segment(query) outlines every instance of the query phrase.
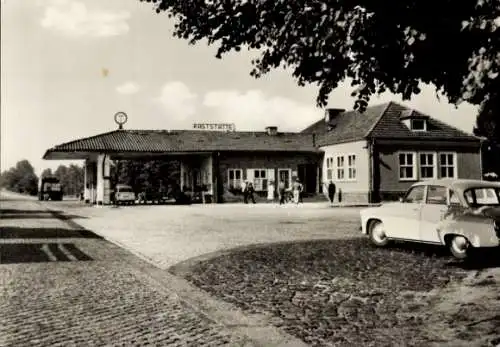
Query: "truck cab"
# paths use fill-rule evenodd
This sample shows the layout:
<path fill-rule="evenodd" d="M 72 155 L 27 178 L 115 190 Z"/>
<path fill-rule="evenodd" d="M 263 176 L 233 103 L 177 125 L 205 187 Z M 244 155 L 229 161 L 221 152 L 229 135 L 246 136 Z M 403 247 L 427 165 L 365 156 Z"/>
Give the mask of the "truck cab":
<path fill-rule="evenodd" d="M 58 178 L 54 177 L 42 177 L 39 182 L 38 199 L 41 201 L 46 201 L 50 200 L 55 201 L 61 201 L 63 198 L 63 188 Z"/>

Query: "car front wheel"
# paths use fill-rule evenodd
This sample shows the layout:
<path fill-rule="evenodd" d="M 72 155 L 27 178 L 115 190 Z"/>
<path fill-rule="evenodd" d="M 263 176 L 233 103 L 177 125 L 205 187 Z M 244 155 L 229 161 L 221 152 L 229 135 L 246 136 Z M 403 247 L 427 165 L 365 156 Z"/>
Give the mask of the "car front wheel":
<path fill-rule="evenodd" d="M 469 241 L 463 236 L 459 235 L 455 235 L 450 241 L 449 244 L 449 248 L 453 256 L 458 259 L 466 259 L 470 255 L 472 247 L 471 246 Z"/>
<path fill-rule="evenodd" d="M 369 225 L 369 236 L 371 241 L 374 245 L 378 247 L 382 247 L 386 246 L 389 242 L 389 240 L 387 237 L 384 225 L 382 221 L 378 220 L 373 220 Z"/>

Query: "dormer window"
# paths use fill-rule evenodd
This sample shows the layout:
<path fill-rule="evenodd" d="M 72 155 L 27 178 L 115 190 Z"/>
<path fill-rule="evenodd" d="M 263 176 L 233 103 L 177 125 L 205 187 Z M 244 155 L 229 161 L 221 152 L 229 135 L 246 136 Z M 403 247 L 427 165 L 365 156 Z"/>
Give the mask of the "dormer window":
<path fill-rule="evenodd" d="M 419 118 L 421 119 L 410 119 L 410 127 L 412 131 L 426 131 L 427 126 L 426 121 L 427 120 L 423 119 Z"/>
<path fill-rule="evenodd" d="M 402 111 L 401 110 L 400 119 L 411 131 L 420 132 L 424 132 L 428 130 L 428 126 L 427 122 L 428 116 L 421 114 L 411 109 L 407 109 Z"/>

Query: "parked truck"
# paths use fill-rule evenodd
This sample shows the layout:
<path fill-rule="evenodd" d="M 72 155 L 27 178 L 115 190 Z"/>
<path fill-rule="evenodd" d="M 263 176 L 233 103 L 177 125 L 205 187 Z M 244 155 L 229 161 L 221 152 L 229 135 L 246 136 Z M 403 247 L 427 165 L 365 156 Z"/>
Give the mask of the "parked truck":
<path fill-rule="evenodd" d="M 63 188 L 61 184 L 59 179 L 55 177 L 44 177 L 40 179 L 39 184 L 38 196 L 39 200 L 44 201 L 50 200 L 57 201 L 61 201 L 63 197 Z"/>

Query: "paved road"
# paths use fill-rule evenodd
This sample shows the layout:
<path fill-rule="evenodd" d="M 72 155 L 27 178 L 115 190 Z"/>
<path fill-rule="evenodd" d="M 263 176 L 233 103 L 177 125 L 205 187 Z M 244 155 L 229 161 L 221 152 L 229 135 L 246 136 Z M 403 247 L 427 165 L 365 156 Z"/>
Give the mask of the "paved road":
<path fill-rule="evenodd" d="M 289 205 L 283 206 L 268 204 L 247 205 L 241 204 L 221 204 L 178 206 L 161 205 L 110 207 L 85 206 L 79 202 L 43 202 L 44 206 L 53 209 L 62 210 L 73 216 L 74 220 L 88 229 L 130 250 L 147 258 L 164 270 L 182 261 L 214 252 L 252 244 L 319 239 L 334 239 L 359 236 L 358 225 L 359 208 L 332 208 L 326 203 L 311 203 L 300 205 Z"/>
<path fill-rule="evenodd" d="M 61 214 L 49 212 L 39 202 L 3 196 L 1 201 L 0 274 L 0 346 L 88 346 L 111 345 L 227 346 L 238 346 L 248 342 L 183 304 L 175 293 L 159 285 L 148 273 L 153 267 L 149 265 L 134 267 L 135 256 L 89 232 L 81 231 L 70 221 L 63 221 Z"/>

